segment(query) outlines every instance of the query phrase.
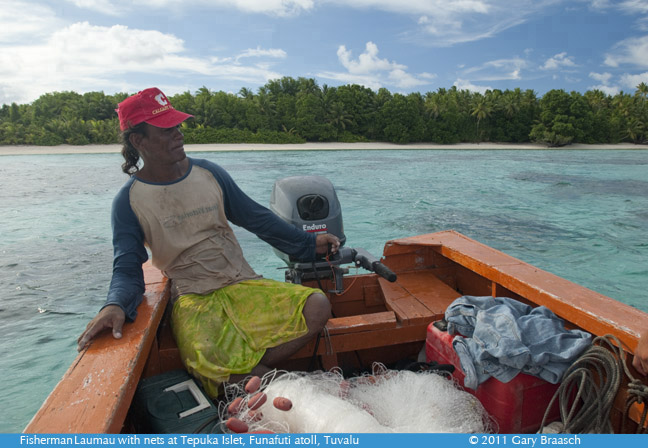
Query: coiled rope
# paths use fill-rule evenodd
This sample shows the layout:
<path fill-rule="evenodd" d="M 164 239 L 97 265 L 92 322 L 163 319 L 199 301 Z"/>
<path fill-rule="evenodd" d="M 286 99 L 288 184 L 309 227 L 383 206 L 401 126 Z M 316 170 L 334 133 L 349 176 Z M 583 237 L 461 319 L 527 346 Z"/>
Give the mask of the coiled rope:
<path fill-rule="evenodd" d="M 619 339 L 612 335 L 606 335 L 595 338 L 591 347 L 569 367 L 563 376 L 561 384 L 551 400 L 543 418 L 540 433 L 545 427 L 546 420 L 555 401 L 559 399 L 559 407 L 562 424 L 561 433 L 581 434 L 586 433 L 614 433 L 610 420 L 610 413 L 622 379 L 623 371 L 630 380 L 627 400 L 623 418 L 622 430 L 624 433 L 629 410 L 634 403 L 648 403 L 648 387 L 631 375 L 626 365 L 626 356 Z M 646 431 L 645 425 L 648 404 L 644 409 L 637 432 Z"/>
<path fill-rule="evenodd" d="M 648 434 L 648 386 L 644 384 L 638 379 L 634 378 L 627 369 L 625 361 L 625 351 L 624 356 L 623 366 L 626 374 L 630 380 L 628 387 L 628 396 L 626 400 L 626 405 L 624 409 L 622 424 L 622 432 L 626 433 L 626 425 L 629 419 L 629 411 L 634 404 L 642 404 L 644 405 L 642 413 L 638 423 L 636 434 Z"/>

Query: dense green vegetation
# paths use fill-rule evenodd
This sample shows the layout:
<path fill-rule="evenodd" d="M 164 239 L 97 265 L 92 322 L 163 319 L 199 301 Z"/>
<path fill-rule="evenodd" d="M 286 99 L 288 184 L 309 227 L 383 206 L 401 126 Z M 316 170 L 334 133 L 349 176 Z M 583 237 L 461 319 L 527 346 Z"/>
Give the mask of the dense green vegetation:
<path fill-rule="evenodd" d="M 357 85 L 346 85 L 338 87 L 319 86 L 314 79 L 284 77 L 267 83 L 255 93 L 245 87 L 235 94 L 201 88 L 194 94 L 187 92 L 169 98 L 176 108 L 194 115 L 195 119 L 182 123 L 186 143 L 276 143 L 384 141 L 397 143 L 430 142 L 445 144 L 465 142 L 506 142 L 515 143 L 538 142 L 551 146 L 562 146 L 572 143 L 644 143 L 648 141 L 648 85 L 641 83 L 634 94 L 621 93 L 611 96 L 597 90 L 581 93 L 552 90 L 539 98 L 533 90 L 489 90 L 484 94 L 463 90 L 439 88 L 436 92 L 403 94 L 393 93 L 384 88 L 376 91 Z M 0 145 L 73 145 L 118 143 L 118 125 L 115 108 L 128 94 L 106 95 L 102 92 L 92 92 L 81 95 L 73 92 L 57 92 L 43 95 L 31 104 L 3 105 L 0 111 Z"/>

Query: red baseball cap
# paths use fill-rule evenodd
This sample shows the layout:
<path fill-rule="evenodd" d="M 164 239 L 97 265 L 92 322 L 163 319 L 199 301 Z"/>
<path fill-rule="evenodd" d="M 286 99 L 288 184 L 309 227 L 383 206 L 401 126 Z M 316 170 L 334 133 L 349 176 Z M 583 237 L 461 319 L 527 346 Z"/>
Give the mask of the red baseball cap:
<path fill-rule="evenodd" d="M 178 125 L 187 119 L 194 116 L 176 110 L 162 91 L 157 88 L 149 88 L 127 98 L 118 105 L 117 111 L 120 123 L 120 129 L 123 131 L 129 128 L 144 122 L 157 127 L 164 128 L 170 128 Z"/>

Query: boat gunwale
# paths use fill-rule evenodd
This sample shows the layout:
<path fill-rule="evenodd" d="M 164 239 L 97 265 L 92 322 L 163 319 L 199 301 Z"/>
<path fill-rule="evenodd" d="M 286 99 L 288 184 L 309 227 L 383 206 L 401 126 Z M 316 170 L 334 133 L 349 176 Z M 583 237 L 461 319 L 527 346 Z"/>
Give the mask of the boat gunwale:
<path fill-rule="evenodd" d="M 26 427 L 23 433 L 120 433 L 137 386 L 156 338 L 157 329 L 161 321 L 168 301 L 170 282 L 148 261 L 144 266 L 144 273 L 147 280 L 147 289 L 137 310 L 138 316 L 133 323 L 124 323 L 122 339 L 116 340 L 110 331 L 106 331 L 94 339 L 90 346 L 80 352 L 66 372 Z"/>
<path fill-rule="evenodd" d="M 565 320 L 593 334 L 613 334 L 631 351 L 635 351 L 641 332 L 648 327 L 648 313 L 553 274 L 470 238 L 460 233 L 451 230 L 388 241 L 385 246 L 384 257 L 403 252 L 403 247 L 412 246 L 429 246 L 432 250 L 491 281 L 497 293 L 495 284 L 511 291 L 539 306 L 545 306 Z M 489 256 L 496 261 L 489 260 Z"/>

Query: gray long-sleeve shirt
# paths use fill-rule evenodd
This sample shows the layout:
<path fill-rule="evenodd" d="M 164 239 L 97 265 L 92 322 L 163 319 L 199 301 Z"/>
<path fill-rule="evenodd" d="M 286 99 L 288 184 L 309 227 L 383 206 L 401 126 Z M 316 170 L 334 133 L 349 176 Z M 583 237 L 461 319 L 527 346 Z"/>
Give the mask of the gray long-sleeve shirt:
<path fill-rule="evenodd" d="M 148 258 L 146 246 L 151 250 L 153 264 L 173 281 L 176 294 L 198 293 L 203 294 L 246 279 L 259 278 L 244 258 L 240 246 L 228 221 L 245 228 L 281 251 L 301 261 L 309 261 L 315 259 L 315 235 L 304 232 L 277 217 L 274 213 L 254 201 L 243 192 L 224 169 L 209 161 L 189 158 L 189 171 L 181 178 L 171 183 L 152 183 L 143 181 L 134 176 L 125 184 L 114 199 L 112 210 L 113 244 L 114 248 L 113 276 L 105 305 L 117 304 L 125 311 L 127 319 L 134 320 L 145 288 L 142 265 Z"/>

